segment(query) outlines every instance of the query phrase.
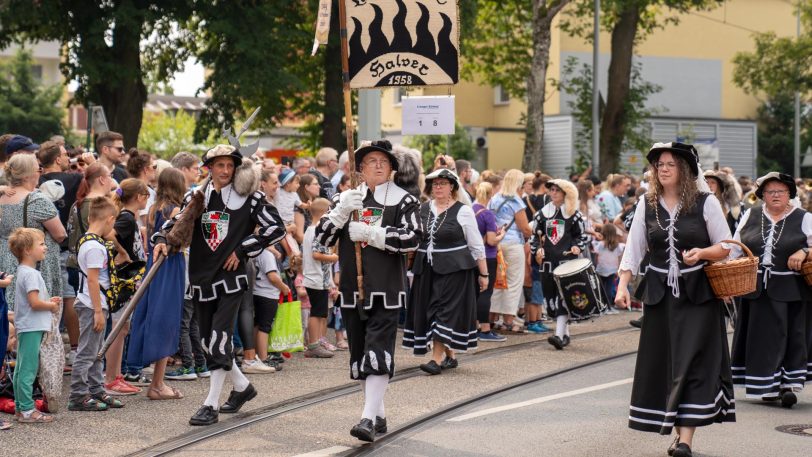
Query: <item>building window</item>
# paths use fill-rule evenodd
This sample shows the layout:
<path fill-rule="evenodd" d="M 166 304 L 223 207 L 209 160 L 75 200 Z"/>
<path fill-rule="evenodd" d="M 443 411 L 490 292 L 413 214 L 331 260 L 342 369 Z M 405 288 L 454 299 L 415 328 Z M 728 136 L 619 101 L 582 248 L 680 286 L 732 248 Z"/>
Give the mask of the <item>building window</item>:
<path fill-rule="evenodd" d="M 42 65 L 32 65 L 31 69 L 32 75 L 35 80 L 39 82 L 42 82 L 43 74 L 43 69 Z"/>
<path fill-rule="evenodd" d="M 501 85 L 499 85 L 494 87 L 494 105 L 505 105 L 510 103 L 510 97 L 508 93 L 504 89 Z"/>
<path fill-rule="evenodd" d="M 402 104 L 402 100 L 405 94 L 406 93 L 404 88 L 400 87 L 395 87 L 394 89 L 393 87 L 394 99 L 394 104 L 395 106 L 399 106 Z"/>

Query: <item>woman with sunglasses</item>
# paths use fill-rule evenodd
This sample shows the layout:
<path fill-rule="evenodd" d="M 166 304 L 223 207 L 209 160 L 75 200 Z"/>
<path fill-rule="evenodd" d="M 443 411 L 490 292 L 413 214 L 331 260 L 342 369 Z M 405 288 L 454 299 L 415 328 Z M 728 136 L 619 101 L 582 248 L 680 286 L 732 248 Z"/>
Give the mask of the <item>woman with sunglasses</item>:
<path fill-rule="evenodd" d="M 757 180 L 755 194 L 763 203 L 746 211 L 740 222 L 735 237 L 759 257 L 759 268 L 756 291 L 742 298 L 733 340 L 732 367 L 734 384 L 744 386 L 747 398 L 755 398 L 767 401 L 779 401 L 783 407 L 790 408 L 798 401 L 795 393 L 803 388 L 805 380 L 812 380 L 812 359 L 809 354 L 810 311 L 805 303 L 810 297 L 810 291 L 800 272 L 803 262 L 808 259 L 812 238 L 812 215 L 791 203 L 798 193 L 793 176 L 772 171 Z"/>
<path fill-rule="evenodd" d="M 700 171 L 696 149 L 690 144 L 674 143 L 656 143 L 647 154 L 652 177 L 648 192 L 637 204 L 619 271 L 619 283 L 615 303 L 619 308 L 628 308 L 630 301 L 628 286 L 633 274 L 637 274 L 643 256 L 648 252 L 649 263 L 638 291 L 645 306 L 645 317 L 642 326 L 633 384 L 628 426 L 636 430 L 669 435 L 675 427 L 677 436 L 668 450 L 669 456 L 690 457 L 693 437 L 696 427 L 735 420 L 735 406 L 723 305 L 715 296 L 703 268 L 706 262 L 721 260 L 728 256 L 730 248 L 723 243 L 730 235 L 719 201 L 712 195 Z"/>
<path fill-rule="evenodd" d="M 575 185 L 565 179 L 553 179 L 545 183 L 551 201 L 535 214 L 535 230 L 530 241 L 531 252 L 540 266 L 542 288 L 548 316 L 556 321 L 555 335 L 549 337 L 547 341 L 559 351 L 570 344 L 569 328 L 568 323 L 570 316 L 567 308 L 559 293 L 552 271 L 565 261 L 576 259 L 586 248 L 588 239 L 585 232 L 583 217 L 578 209 L 578 192 Z"/>

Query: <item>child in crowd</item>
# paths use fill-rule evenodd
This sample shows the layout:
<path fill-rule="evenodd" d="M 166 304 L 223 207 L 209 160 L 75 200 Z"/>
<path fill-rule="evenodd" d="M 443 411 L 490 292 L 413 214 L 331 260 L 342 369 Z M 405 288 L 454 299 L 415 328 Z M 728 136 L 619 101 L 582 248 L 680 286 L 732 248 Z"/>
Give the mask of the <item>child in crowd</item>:
<path fill-rule="evenodd" d="M 283 169 L 278 178 L 279 187 L 276 193 L 274 203 L 289 233 L 295 232 L 294 219 L 294 208 L 302 206 L 302 202 L 298 193 L 299 183 L 299 178 L 292 169 Z"/>
<path fill-rule="evenodd" d="M 68 409 L 72 411 L 104 411 L 110 408 L 120 408 L 124 406 L 120 401 L 107 394 L 104 388 L 103 363 L 95 357 L 104 343 L 104 330 L 109 311 L 109 307 L 102 289 L 111 287 L 109 268 L 110 254 L 106 245 L 98 240 L 112 232 L 118 211 L 113 202 L 106 197 L 94 197 L 90 204 L 88 228 L 86 234 L 91 236 L 80 244 L 78 251 L 78 262 L 80 270 L 80 288 L 75 305 L 80 327 L 79 344 L 71 375 L 71 389 Z"/>
<path fill-rule="evenodd" d="M 302 248 L 303 262 L 303 282 L 311 305 L 310 316 L 308 320 L 308 343 L 305 357 L 322 358 L 332 357 L 335 347 L 327 341 L 326 336 L 329 296 L 329 289 L 334 286 L 332 282 L 332 264 L 338 261 L 338 256 L 326 247 L 314 242 L 315 230 L 315 225 L 311 225 L 305 232 L 304 240 Z M 310 211 L 314 221 L 318 221 L 330 208 L 330 202 L 323 198 L 316 198 L 311 202 Z"/>
<path fill-rule="evenodd" d="M 303 331 L 303 340 L 305 343 L 309 341 L 308 330 L 308 326 L 311 309 L 311 305 L 304 283 L 304 277 L 301 268 L 301 261 L 300 259 L 297 268 L 291 270 L 291 272 L 294 276 L 294 280 L 293 282 L 296 292 L 295 300 L 300 301 L 302 327 Z"/>
<path fill-rule="evenodd" d="M 255 317 L 256 353 L 256 363 L 264 363 L 278 371 L 281 367 L 279 363 L 268 356 L 268 339 L 278 307 L 280 295 L 286 299 L 291 292 L 290 288 L 281 278 L 276 259 L 270 248 L 262 251 L 260 255 L 254 259 L 256 270 L 256 280 L 253 292 L 253 297 Z M 243 367 L 243 372 L 249 362 L 245 360 Z"/>
<path fill-rule="evenodd" d="M 122 181 L 115 193 L 114 200 L 119 209 L 119 213 L 114 224 L 115 238 L 119 248 L 119 254 L 116 259 L 115 265 L 122 265 L 131 261 L 145 261 L 146 257 L 143 246 L 142 238 L 138 224 L 138 214 L 146 208 L 150 196 L 146 184 L 139 179 L 129 178 Z M 134 386 L 125 380 L 121 372 L 121 368 L 125 339 L 129 331 L 129 323 L 127 323 L 110 346 L 106 355 L 105 388 L 110 395 L 118 396 L 133 395 L 141 392 L 140 388 Z M 121 310 L 112 315 L 114 327 L 120 316 Z"/>
<path fill-rule="evenodd" d="M 61 304 L 61 297 L 49 297 L 44 280 L 36 267 L 37 262 L 43 261 L 47 252 L 44 233 L 39 230 L 31 228 L 17 228 L 9 238 L 9 248 L 19 263 L 16 276 L 15 295 L 15 321 L 18 343 L 16 364 L 14 372 L 13 383 L 15 398 L 15 416 L 20 423 L 47 423 L 53 421 L 53 417 L 36 410 L 33 395 L 33 387 L 39 367 L 39 350 L 45 333 L 51 330 L 51 315 L 59 311 Z"/>
<path fill-rule="evenodd" d="M 608 305 L 607 314 L 617 314 L 618 312 L 613 305 L 618 279 L 617 272 L 621 258 L 623 254 L 625 246 L 621 241 L 619 231 L 614 224 L 603 224 L 600 231 L 603 237 L 602 241 L 593 242 L 596 255 L 596 272 L 600 278 L 602 284 L 603 290 L 606 294 Z"/>
<path fill-rule="evenodd" d="M 337 287 L 332 287 L 329 295 L 332 305 L 332 315 L 333 329 L 335 330 L 336 344 L 335 346 L 337 350 L 348 350 L 348 344 L 346 338 L 346 331 L 344 327 L 341 311 L 341 296 L 339 295 Z M 337 262 L 333 264 L 333 284 L 335 285 L 340 283 L 340 272 L 339 263 Z"/>

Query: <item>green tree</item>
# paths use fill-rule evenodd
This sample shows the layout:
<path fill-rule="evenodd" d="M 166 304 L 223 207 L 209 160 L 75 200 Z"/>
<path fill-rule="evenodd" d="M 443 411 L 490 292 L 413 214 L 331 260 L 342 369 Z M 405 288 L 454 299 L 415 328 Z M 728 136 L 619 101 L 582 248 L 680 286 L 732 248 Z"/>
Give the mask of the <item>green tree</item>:
<path fill-rule="evenodd" d="M 466 45 L 466 66 L 463 74 L 469 77 L 477 75 L 489 84 L 495 86 L 499 85 L 513 97 L 526 98 L 527 102 L 525 146 L 522 165 L 525 170 L 540 169 L 544 129 L 543 121 L 546 96 L 547 70 L 549 65 L 552 21 L 571 0 L 479 0 L 475 8 L 476 16 L 473 29 L 464 41 Z"/>
<path fill-rule="evenodd" d="M 60 98 L 62 94 L 62 88 L 58 85 L 46 87 L 36 81 L 32 72 L 33 59 L 31 53 L 22 48 L 12 59 L 6 62 L 0 62 L 0 132 L 10 132 L 27 136 L 37 141 L 42 141 L 53 135 L 62 133 L 63 129 L 61 124 L 65 112 L 60 106 Z"/>
<path fill-rule="evenodd" d="M 176 113 L 150 112 L 145 112 L 143 121 L 138 140 L 139 147 L 167 160 L 172 158 L 179 151 L 195 152 L 204 152 L 208 146 L 194 142 L 195 123 L 195 117 L 181 110 Z M 205 143 L 209 145 L 217 138 L 212 137 Z"/>
<path fill-rule="evenodd" d="M 721 4 L 723 0 L 602 0 L 601 5 L 601 28 L 611 32 L 611 59 L 608 72 L 608 81 L 606 105 L 601 121 L 600 136 L 600 172 L 604 174 L 618 170 L 620 154 L 623 148 L 625 135 L 629 130 L 627 125 L 634 116 L 629 112 L 627 99 L 630 95 L 633 64 L 634 46 L 654 31 L 679 22 L 677 14 L 695 10 L 704 10 L 713 8 Z M 576 0 L 573 8 L 566 13 L 562 20 L 562 29 L 591 43 L 594 8 L 594 0 Z"/>
<path fill-rule="evenodd" d="M 757 164 L 758 174 L 779 170 L 792 170 L 794 166 L 794 157 L 792 152 L 794 147 L 794 96 L 783 94 L 773 97 L 761 105 L 757 110 L 758 133 L 758 160 Z M 802 130 L 801 145 L 812 145 L 812 112 L 807 109 L 802 111 L 801 124 Z"/>
<path fill-rule="evenodd" d="M 475 156 L 476 150 L 474 143 L 466 130 L 460 124 L 455 124 L 455 131 L 454 135 L 415 135 L 410 137 L 406 145 L 411 148 L 419 150 L 422 153 L 424 169 L 431 169 L 436 156 L 442 154 L 446 154 L 456 159 L 472 160 Z"/>
<path fill-rule="evenodd" d="M 572 172 L 580 173 L 590 166 L 592 149 L 592 67 L 588 64 L 583 64 L 578 68 L 578 59 L 570 56 L 561 68 L 562 79 L 554 84 L 558 89 L 575 97 L 567 103 L 576 121 L 581 125 L 582 129 L 574 140 L 577 157 L 571 168 Z M 641 65 L 638 63 L 632 66 L 631 80 L 629 94 L 625 100 L 626 121 L 623 134 L 623 150 L 647 151 L 652 142 L 650 128 L 645 121 L 650 117 L 657 114 L 659 110 L 647 108 L 646 103 L 648 97 L 660 91 L 663 87 L 643 80 L 641 72 Z"/>

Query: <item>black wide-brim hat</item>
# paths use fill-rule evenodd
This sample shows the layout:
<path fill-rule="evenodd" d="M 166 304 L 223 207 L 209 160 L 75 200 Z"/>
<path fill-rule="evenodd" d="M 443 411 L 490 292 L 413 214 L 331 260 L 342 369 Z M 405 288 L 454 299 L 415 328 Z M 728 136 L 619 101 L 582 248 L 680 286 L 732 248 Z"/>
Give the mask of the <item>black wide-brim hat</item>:
<path fill-rule="evenodd" d="M 398 161 L 392 152 L 392 146 L 390 142 L 386 140 L 381 140 L 377 141 L 373 141 L 371 144 L 361 147 L 355 151 L 355 163 L 356 171 L 360 171 L 361 163 L 366 155 L 372 152 L 380 152 L 386 155 L 390 162 L 391 167 L 393 171 L 398 171 Z"/>
<path fill-rule="evenodd" d="M 793 176 L 785 173 L 771 172 L 757 179 L 755 183 L 757 187 L 755 191 L 755 194 L 758 198 L 763 200 L 763 192 L 766 184 L 771 181 L 778 181 L 788 186 L 790 194 L 790 199 L 796 198 L 797 192 L 797 187 Z"/>
<path fill-rule="evenodd" d="M 696 149 L 693 145 L 676 142 L 671 142 L 669 143 L 655 143 L 650 150 L 646 157 L 649 163 L 653 165 L 658 159 L 663 152 L 669 152 L 677 155 L 683 158 L 688 164 L 692 172 L 694 177 L 698 177 L 699 173 L 698 158 L 698 154 Z"/>
<path fill-rule="evenodd" d="M 458 176 L 452 171 L 448 169 L 442 168 L 436 170 L 425 177 L 425 187 L 429 193 L 431 188 L 434 180 L 439 178 L 446 179 L 451 182 L 454 191 L 460 189 L 460 181 Z"/>
<path fill-rule="evenodd" d="M 203 164 L 202 165 L 207 167 L 216 159 L 220 157 L 228 157 L 234 160 L 235 168 L 242 164 L 243 157 L 240 150 L 230 145 L 219 144 L 208 150 L 202 157 Z"/>
<path fill-rule="evenodd" d="M 715 179 L 718 184 L 719 188 L 723 190 L 726 189 L 727 185 L 725 181 L 720 174 L 724 172 L 713 170 L 704 170 L 704 176 L 706 180 L 711 179 Z"/>

